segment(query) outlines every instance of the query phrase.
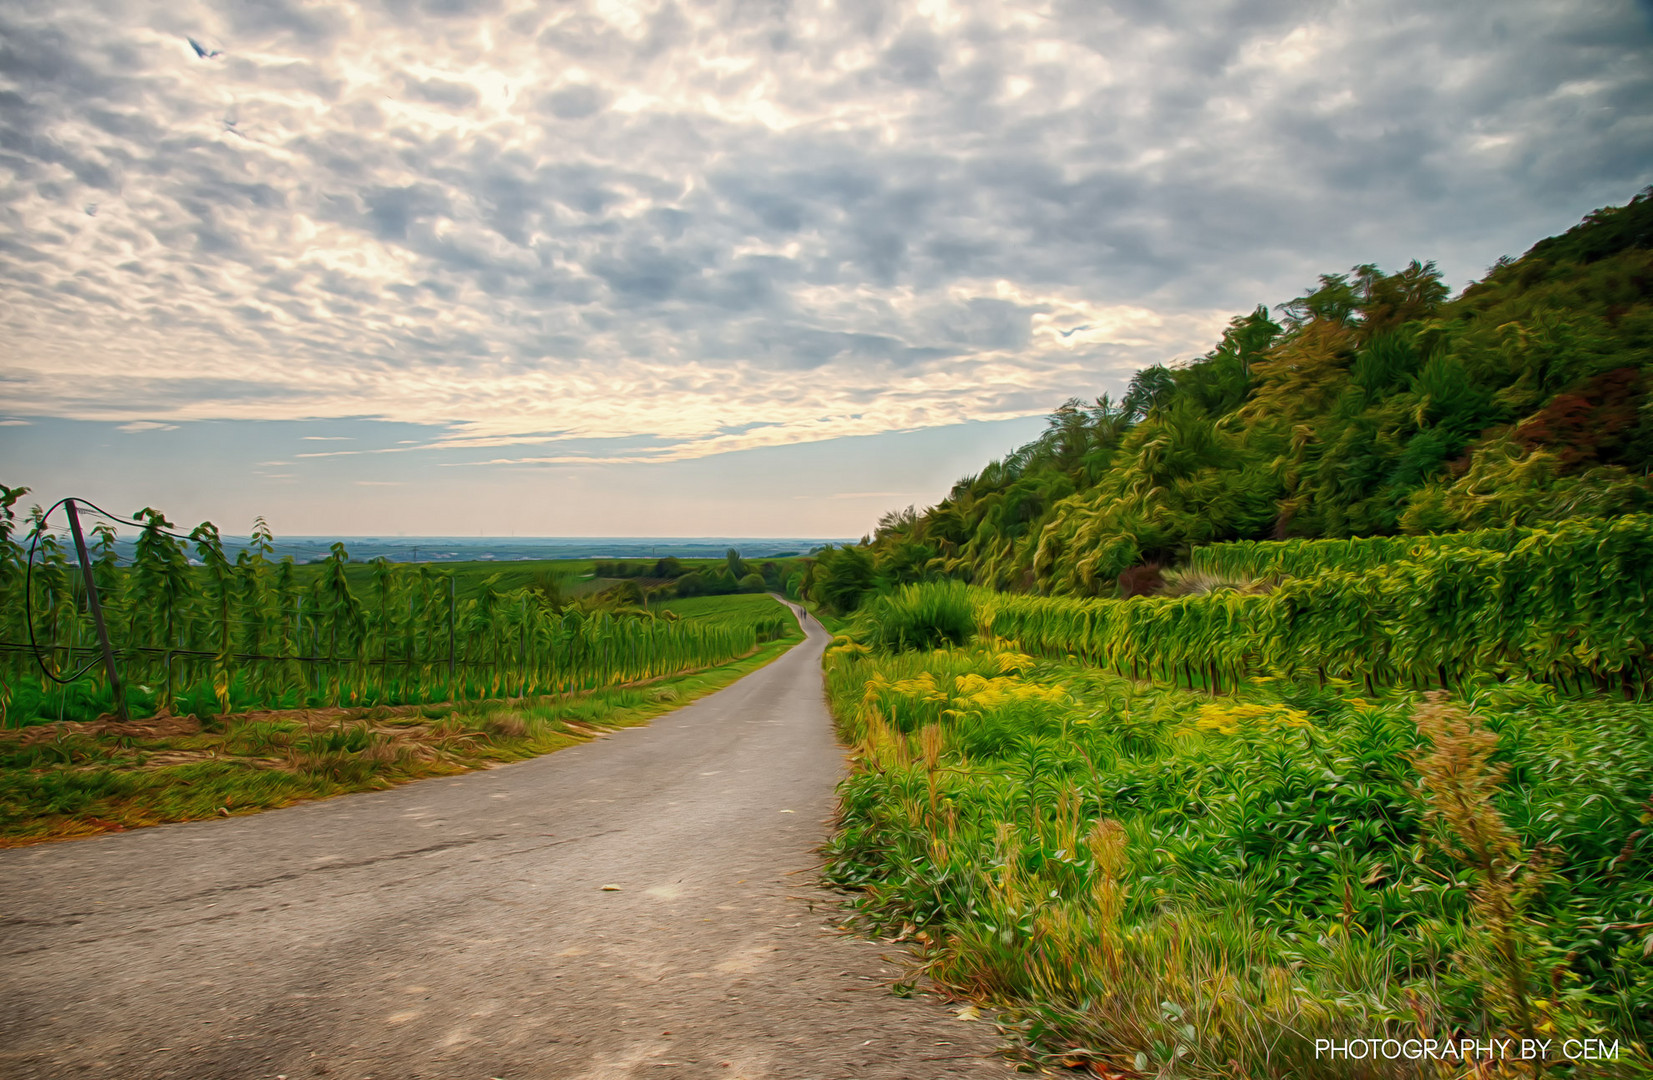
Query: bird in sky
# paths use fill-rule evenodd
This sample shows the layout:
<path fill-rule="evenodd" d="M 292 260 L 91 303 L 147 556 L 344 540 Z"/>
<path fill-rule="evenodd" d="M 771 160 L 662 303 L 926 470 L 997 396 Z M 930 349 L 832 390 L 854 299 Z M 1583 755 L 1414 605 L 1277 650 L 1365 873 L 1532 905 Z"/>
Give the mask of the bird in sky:
<path fill-rule="evenodd" d="M 199 58 L 205 59 L 209 59 L 217 57 L 222 54 L 220 50 L 209 50 L 195 39 L 192 36 L 186 39 Z"/>
<path fill-rule="evenodd" d="M 1091 328 L 1091 324 L 1087 324 L 1065 331 L 1059 331 L 1060 337 L 1067 338 L 1077 333 Z"/>

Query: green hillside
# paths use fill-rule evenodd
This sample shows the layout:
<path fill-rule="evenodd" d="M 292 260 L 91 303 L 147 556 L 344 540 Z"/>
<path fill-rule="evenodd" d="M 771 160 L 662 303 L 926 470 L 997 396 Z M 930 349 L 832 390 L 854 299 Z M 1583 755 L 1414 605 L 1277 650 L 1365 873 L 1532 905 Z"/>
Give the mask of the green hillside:
<path fill-rule="evenodd" d="M 1620 515 L 1653 506 L 1653 377 L 1653 188 L 1623 206 L 1596 211 L 1566 234 L 1541 241 L 1519 259 L 1504 259 L 1454 299 L 1432 263 L 1415 262 L 1391 274 L 1369 264 L 1324 277 L 1304 295 L 1236 317 L 1208 354 L 1139 371 L 1119 399 L 1071 400 L 1057 409 L 1041 437 L 960 482 L 934 508 L 886 514 L 872 540 L 869 560 L 829 554 L 808 583 L 838 607 L 852 607 L 866 588 L 945 575 L 996 588 L 1066 595 L 1107 595 L 1158 583 L 1153 567 L 1177 564 L 1196 546 L 1216 541 L 1420 534 Z"/>

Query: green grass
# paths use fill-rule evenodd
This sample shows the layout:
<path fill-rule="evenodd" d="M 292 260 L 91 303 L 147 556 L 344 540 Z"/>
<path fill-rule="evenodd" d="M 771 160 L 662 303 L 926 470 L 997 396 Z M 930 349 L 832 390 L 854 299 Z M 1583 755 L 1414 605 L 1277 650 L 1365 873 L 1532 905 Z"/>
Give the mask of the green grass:
<path fill-rule="evenodd" d="M 770 619 L 783 614 L 790 617 L 790 613 L 771 596 L 761 593 L 668 599 L 650 608 L 658 613 L 671 612 L 684 619 L 714 619 L 722 621 L 753 622 Z"/>
<path fill-rule="evenodd" d="M 570 594 L 579 595 L 628 579 L 593 577 L 595 559 L 576 559 L 455 561 L 407 564 L 416 567 L 428 565 L 442 572 L 454 574 L 456 598 L 460 602 L 480 596 L 486 580 L 497 575 L 496 589 L 503 592 L 533 586 L 546 574 L 561 575 Z M 373 567 L 369 562 L 352 562 L 346 566 L 345 574 L 351 588 L 358 596 L 370 595 Z M 309 586 L 324 569 L 320 564 L 297 564 L 294 569 L 296 579 L 304 586 Z M 686 570 L 701 570 L 726 565 L 723 558 L 687 558 L 678 560 Z M 198 575 L 202 568 L 194 568 Z"/>
<path fill-rule="evenodd" d="M 698 622 L 751 627 L 757 640 L 762 641 L 798 633 L 797 620 L 790 610 L 767 594 L 757 593 L 670 599 L 650 609 L 661 615 L 671 614 L 688 623 Z"/>
<path fill-rule="evenodd" d="M 553 697 L 404 708 L 362 708 L 234 715 L 199 723 L 190 718 L 137 723 L 124 731 L 69 725 L 0 734 L 0 847 L 163 823 L 245 813 L 536 756 L 590 739 L 597 728 L 633 727 L 723 687 L 777 658 L 802 636 L 794 631 L 733 662 L 642 684 Z"/>
<path fill-rule="evenodd" d="M 1470 735 L 1424 737 L 1418 694 L 1398 690 L 1376 698 L 1334 681 L 1325 688 L 1261 679 L 1223 696 L 1150 686 L 1067 661 L 1034 659 L 1001 642 L 888 656 L 845 638 L 827 654 L 828 693 L 858 764 L 842 788 L 841 826 L 829 848 L 828 877 L 861 893 L 859 904 L 878 926 L 925 944 L 928 974 L 957 993 L 1009 1007 L 1039 1054 L 1155 1077 L 1421 1076 L 1414 1062 L 1338 1063 L 1314 1056 L 1314 1038 L 1501 1036 L 1530 1027 L 1542 1037 L 1620 1039 L 1622 1061 L 1557 1066 L 1553 1075 L 1644 1076 L 1653 1018 L 1653 706 L 1605 698 L 1563 699 L 1545 685 L 1516 681 L 1475 686 L 1470 703 L 1496 737 L 1495 770 L 1458 794 L 1426 790 L 1420 769 L 1445 754 L 1461 777 Z M 1464 856 L 1466 820 L 1500 823 L 1515 839 L 1482 864 Z"/>

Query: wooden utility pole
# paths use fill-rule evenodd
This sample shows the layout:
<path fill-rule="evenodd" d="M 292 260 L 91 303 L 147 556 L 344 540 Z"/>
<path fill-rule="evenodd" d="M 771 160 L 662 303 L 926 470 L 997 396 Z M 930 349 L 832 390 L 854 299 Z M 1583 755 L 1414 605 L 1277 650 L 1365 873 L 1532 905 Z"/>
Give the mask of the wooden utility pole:
<path fill-rule="evenodd" d="M 122 723 L 129 719 L 122 685 L 111 646 L 91 564 L 74 498 L 65 499 L 66 510 L 86 589 L 89 610 L 92 617 L 102 654 L 108 683 L 113 694 L 116 713 Z"/>

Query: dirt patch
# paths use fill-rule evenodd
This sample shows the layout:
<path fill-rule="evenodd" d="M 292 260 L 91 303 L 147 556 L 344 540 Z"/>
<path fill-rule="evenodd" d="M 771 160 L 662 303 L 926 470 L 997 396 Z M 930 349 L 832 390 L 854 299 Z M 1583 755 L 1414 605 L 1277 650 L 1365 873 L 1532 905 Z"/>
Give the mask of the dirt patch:
<path fill-rule="evenodd" d="M 97 737 L 128 737 L 141 740 L 151 740 L 201 733 L 200 721 L 194 716 L 179 717 L 168 714 L 135 721 L 121 722 L 113 720 L 102 720 L 86 722 L 61 722 L 18 729 L 0 729 L 0 741 L 12 741 L 24 746 L 57 741 L 72 736 L 81 735 Z"/>
<path fill-rule="evenodd" d="M 144 770 L 150 770 L 210 762 L 224 762 L 266 769 L 282 768 L 288 764 L 283 759 L 272 757 L 224 754 L 209 750 L 166 750 L 147 755 L 137 767 Z"/>

